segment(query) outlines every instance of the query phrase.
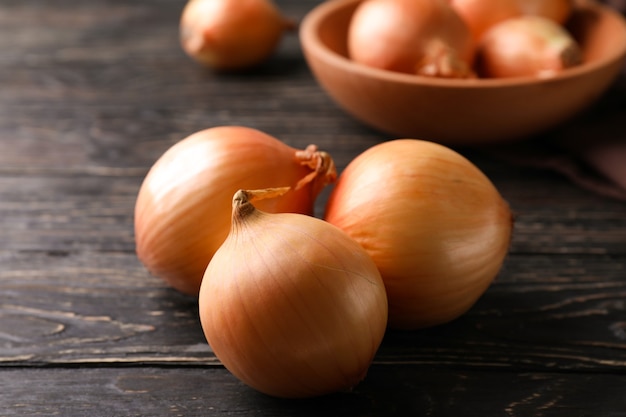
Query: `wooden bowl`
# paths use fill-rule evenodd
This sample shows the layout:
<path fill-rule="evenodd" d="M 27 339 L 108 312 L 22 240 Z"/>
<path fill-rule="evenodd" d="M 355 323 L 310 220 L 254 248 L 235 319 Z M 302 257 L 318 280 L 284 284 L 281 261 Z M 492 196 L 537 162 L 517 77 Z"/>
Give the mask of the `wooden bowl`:
<path fill-rule="evenodd" d="M 327 0 L 313 9 L 304 17 L 300 27 L 300 42 L 309 67 L 322 88 L 346 111 L 369 126 L 395 136 L 424 139 L 452 145 L 466 145 L 490 143 L 520 139 L 552 128 L 568 120 L 589 106 L 609 88 L 619 74 L 626 54 L 626 22 L 620 14 L 607 7 L 591 1 L 581 1 L 567 27 L 582 46 L 585 62 L 552 78 L 542 79 L 531 77 L 503 79 L 445 79 L 424 77 L 371 68 L 354 62 L 348 58 L 346 37 L 351 16 L 361 0 Z"/>

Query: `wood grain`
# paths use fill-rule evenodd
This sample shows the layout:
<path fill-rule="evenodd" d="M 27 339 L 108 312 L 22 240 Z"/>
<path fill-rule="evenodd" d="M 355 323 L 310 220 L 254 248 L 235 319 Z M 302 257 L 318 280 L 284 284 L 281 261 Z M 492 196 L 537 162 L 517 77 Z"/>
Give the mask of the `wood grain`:
<path fill-rule="evenodd" d="M 0 336 L 4 342 L 0 347 L 0 362 L 13 365 L 22 363 L 26 365 L 94 363 L 168 363 L 181 365 L 218 364 L 204 338 L 198 321 L 196 300 L 179 294 L 145 271 L 133 254 L 98 252 L 25 252 L 18 254 L 4 254 L 0 276 L 3 304 L 0 310 Z M 453 323 L 424 331 L 388 333 L 376 358 L 377 363 L 419 364 L 472 367 L 481 369 L 608 370 L 620 371 L 626 367 L 626 323 L 624 312 L 626 285 L 623 279 L 625 263 L 605 258 L 590 257 L 580 260 L 562 257 L 514 255 L 510 257 L 502 274 L 471 311 Z"/>
<path fill-rule="evenodd" d="M 624 417 L 626 408 L 626 380 L 620 375 L 451 371 L 409 366 L 373 366 L 365 380 L 351 391 L 337 394 L 319 399 L 299 401 L 275 399 L 260 394 L 245 386 L 223 369 L 114 368 L 36 369 L 21 371 L 10 369 L 0 372 L 0 398 L 5 416 L 43 415 L 62 415 L 66 417 L 90 416 L 197 416 L 230 415 L 281 416 L 318 416 L 322 415 L 403 417 L 407 415 L 434 416 L 460 415 L 473 417 L 494 416 L 516 417 L 521 416 L 551 417 L 556 416 L 601 417 Z M 593 388 L 606 387 L 601 391 Z"/>
<path fill-rule="evenodd" d="M 424 331 L 387 333 L 367 379 L 352 391 L 313 401 L 295 402 L 270 399 L 243 386 L 221 366 L 204 339 L 198 318 L 196 299 L 179 294 L 143 268 L 134 253 L 133 212 L 136 194 L 149 167 L 170 146 L 195 131 L 216 125 L 235 124 L 258 128 L 298 148 L 314 143 L 332 154 L 340 171 L 359 153 L 389 137 L 365 127 L 340 110 L 317 85 L 302 56 L 296 32 L 287 35 L 273 59 L 251 72 L 219 75 L 198 66 L 183 54 L 178 44 L 178 19 L 184 0 L 54 0 L 4 0 L 0 6 L 0 415 L 84 416 L 194 415 L 289 416 L 293 415 L 556 416 L 626 417 L 626 204 L 582 190 L 558 174 L 539 169 L 513 167 L 484 149 L 458 148 L 491 178 L 515 212 L 515 228 L 509 257 L 493 285 L 468 313 L 451 323 Z M 277 0 L 287 15 L 300 20 L 319 0 Z M 597 110 L 624 113 L 623 100 L 617 99 L 615 94 Z M 602 125 L 603 133 L 624 136 L 622 124 Z M 328 189 L 316 204 L 316 215 L 322 216 Z M 589 117 L 585 123 L 602 123 L 602 118 Z M 571 125 L 551 134 L 566 134 Z"/>

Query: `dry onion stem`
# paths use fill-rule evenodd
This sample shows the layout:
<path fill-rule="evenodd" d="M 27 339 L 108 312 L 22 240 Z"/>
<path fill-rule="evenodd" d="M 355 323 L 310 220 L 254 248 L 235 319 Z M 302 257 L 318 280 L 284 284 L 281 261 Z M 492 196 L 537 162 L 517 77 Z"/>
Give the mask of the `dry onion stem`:
<path fill-rule="evenodd" d="M 241 188 L 256 188 L 289 186 L 294 189 L 282 197 L 261 202 L 259 207 L 268 212 L 292 212 L 312 214 L 315 200 L 320 191 L 337 177 L 332 157 L 312 144 L 304 150 L 294 149 L 275 138 L 254 129 L 237 126 L 222 126 L 204 130 L 191 135 L 173 146 L 160 157 L 145 178 L 138 195 L 135 210 L 136 249 L 139 258 L 149 270 L 183 293 L 197 296 L 203 274 L 211 258 L 227 236 L 230 228 L 232 193 Z"/>
<path fill-rule="evenodd" d="M 269 214 L 256 209 L 251 201 L 281 194 L 285 189 L 271 189 L 252 192 L 240 190 L 233 196 L 231 233 L 211 261 L 204 276 L 199 297 L 200 319 L 207 340 L 218 358 L 235 376 L 261 392 L 278 397 L 310 397 L 351 388 L 363 379 L 385 332 L 387 316 L 387 301 L 383 282 L 376 267 L 365 251 L 356 242 L 334 226 L 314 217 L 290 213 Z"/>

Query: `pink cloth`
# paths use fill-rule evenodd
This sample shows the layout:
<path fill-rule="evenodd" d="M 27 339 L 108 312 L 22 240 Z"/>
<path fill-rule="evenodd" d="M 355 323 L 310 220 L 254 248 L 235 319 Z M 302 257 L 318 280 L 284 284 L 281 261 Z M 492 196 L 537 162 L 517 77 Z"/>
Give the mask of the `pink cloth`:
<path fill-rule="evenodd" d="M 581 144 L 573 148 L 567 145 L 559 146 L 558 142 L 555 146 L 530 142 L 523 145 L 516 145 L 499 148 L 486 148 L 487 152 L 513 165 L 529 167 L 554 171 L 560 173 L 577 185 L 598 194 L 619 200 L 626 201 L 626 140 L 603 140 L 597 142 Z"/>
<path fill-rule="evenodd" d="M 612 87 L 603 97 L 589 109 L 576 117 L 563 126 L 529 140 L 512 144 L 484 147 L 485 151 L 514 165 L 527 166 L 556 171 L 565 176 L 579 186 L 609 197 L 626 201 L 626 61 L 621 74 Z M 602 2 L 626 13 L 626 0 L 606 0 Z"/>

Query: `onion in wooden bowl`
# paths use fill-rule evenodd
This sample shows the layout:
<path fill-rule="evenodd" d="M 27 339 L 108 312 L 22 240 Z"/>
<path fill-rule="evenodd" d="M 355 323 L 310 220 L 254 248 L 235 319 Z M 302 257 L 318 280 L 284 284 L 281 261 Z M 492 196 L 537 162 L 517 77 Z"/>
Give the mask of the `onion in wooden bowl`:
<path fill-rule="evenodd" d="M 352 61 L 347 54 L 347 33 L 352 15 L 362 0 L 327 0 L 311 10 L 303 20 L 300 27 L 300 39 L 305 56 L 312 72 L 323 89 L 346 111 L 369 126 L 393 135 L 425 139 L 452 145 L 482 144 L 514 140 L 534 135 L 563 123 L 587 108 L 606 91 L 618 76 L 626 54 L 626 20 L 612 9 L 592 1 L 580 0 L 567 23 L 567 27 L 582 48 L 583 63 L 549 78 L 523 77 L 503 79 L 448 79 L 420 76 L 369 67 Z"/>

